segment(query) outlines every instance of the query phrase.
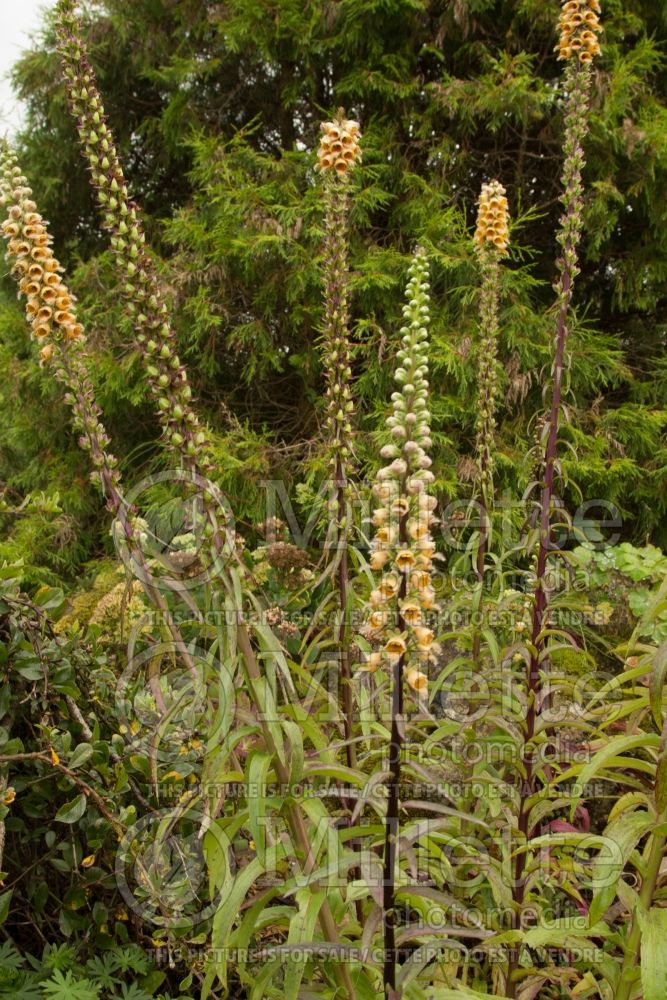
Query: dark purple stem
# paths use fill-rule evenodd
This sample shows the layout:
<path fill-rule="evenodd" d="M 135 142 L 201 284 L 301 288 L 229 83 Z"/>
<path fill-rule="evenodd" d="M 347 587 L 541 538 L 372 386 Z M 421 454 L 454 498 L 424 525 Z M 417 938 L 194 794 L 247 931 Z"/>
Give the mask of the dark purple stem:
<path fill-rule="evenodd" d="M 535 576 L 535 595 L 533 607 L 531 637 L 532 648 L 527 673 L 527 711 L 523 757 L 525 776 L 522 782 L 521 804 L 518 821 L 520 843 L 525 843 L 532 835 L 529 823 L 531 800 L 538 788 L 532 745 L 538 720 L 541 689 L 540 666 L 546 646 L 543 630 L 548 618 L 549 596 L 546 587 L 546 574 L 549 555 L 552 548 L 551 511 L 554 496 L 555 472 L 558 449 L 558 434 L 568 330 L 568 318 L 578 266 L 577 250 L 582 230 L 582 183 L 581 174 L 584 163 L 583 143 L 588 131 L 587 111 L 591 69 L 573 63 L 567 68 L 566 83 L 568 93 L 563 181 L 564 193 L 563 199 L 564 213 L 558 239 L 564 252 L 557 262 L 560 275 L 557 287 L 559 298 L 557 317 L 548 433 L 543 463 L 544 475 L 540 504 L 539 539 Z M 525 900 L 525 870 L 527 854 L 524 850 L 517 856 L 513 890 L 516 926 Z M 514 997 L 517 986 L 513 975 L 518 965 L 518 949 L 512 949 L 508 972 L 507 996 Z"/>

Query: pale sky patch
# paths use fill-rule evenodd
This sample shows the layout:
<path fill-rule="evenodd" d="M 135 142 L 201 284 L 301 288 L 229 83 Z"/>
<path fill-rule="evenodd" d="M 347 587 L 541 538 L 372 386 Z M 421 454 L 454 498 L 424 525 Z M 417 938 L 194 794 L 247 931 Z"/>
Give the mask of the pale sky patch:
<path fill-rule="evenodd" d="M 56 0 L 0 0 L 0 134 L 14 131 L 20 126 L 22 118 L 22 107 L 12 90 L 8 77 L 10 70 L 24 50 L 31 47 L 31 35 L 37 34 L 43 21 L 43 11 L 54 6 Z"/>

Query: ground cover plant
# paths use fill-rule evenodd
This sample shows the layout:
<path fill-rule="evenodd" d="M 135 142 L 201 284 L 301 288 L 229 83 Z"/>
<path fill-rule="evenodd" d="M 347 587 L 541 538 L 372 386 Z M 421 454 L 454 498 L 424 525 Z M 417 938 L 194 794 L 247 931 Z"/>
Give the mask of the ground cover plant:
<path fill-rule="evenodd" d="M 395 243 L 376 231 L 377 250 L 355 258 L 357 234 L 379 221 L 383 174 L 393 168 L 377 119 L 367 135 L 362 114 L 333 104 L 305 149 L 252 145 L 254 126 L 225 140 L 191 132 L 196 190 L 189 204 L 177 204 L 166 235 L 180 247 L 163 260 L 150 244 L 156 224 L 133 196 L 75 0 L 58 0 L 52 24 L 63 91 L 107 247 L 75 272 L 79 301 L 30 181 L 27 145 L 1 147 L 0 196 L 10 278 L 20 299 L 26 354 L 50 407 L 63 407 L 103 505 L 88 502 L 83 514 L 108 554 L 74 587 L 41 547 L 71 513 L 67 495 L 5 489 L 6 558 L 0 575 L 0 994 L 14 997 L 661 998 L 667 996 L 665 848 L 667 838 L 666 557 L 624 524 L 628 510 L 660 540 L 663 413 L 641 387 L 638 401 L 617 401 L 601 419 L 640 424 L 617 464 L 584 435 L 590 388 L 627 378 L 620 354 L 590 323 L 596 297 L 577 298 L 601 236 L 599 186 L 586 186 L 588 146 L 602 148 L 606 22 L 599 0 L 544 5 L 557 112 L 557 209 L 549 214 L 552 269 L 532 263 L 521 233 L 542 213 L 512 198 L 516 180 L 469 168 L 467 184 L 480 180 L 469 204 L 470 221 L 436 198 L 416 173 L 402 174 L 403 204 Z M 227 352 L 248 384 L 265 393 L 271 367 L 290 366 L 313 388 L 307 407 L 285 400 L 290 421 L 314 421 L 310 453 L 294 457 L 310 436 L 276 427 L 270 443 L 221 396 L 227 433 L 207 425 L 200 397 L 225 324 L 220 318 L 220 291 L 229 295 Z M 119 325 L 127 357 L 118 361 L 140 413 L 150 412 L 152 464 L 123 441 L 123 421 L 113 420 L 115 456 L 101 403 L 100 371 L 112 372 Z M 452 298 L 465 310 L 467 374 L 456 393 L 438 391 L 462 341 L 448 326 Z M 250 10 L 235 9 L 229 25 L 230 51 L 253 22 Z M 511 117 L 512 95 L 499 87 L 492 116 Z M 655 262 L 636 281 L 648 298 L 660 276 Z M 640 456 L 651 451 L 650 483 L 636 487 Z M 476 16 L 473 4 L 452 5 L 459 26 Z M 417 153 L 424 136 L 414 121 L 404 144 Z M 517 392 L 527 411 L 512 421 L 506 400 Z M 661 344 L 648 344 L 659 393 Z M 177 155 L 156 170 L 154 185 L 166 184 Z M 392 312 L 381 298 L 402 285 L 402 303 Z M 138 134 L 130 142 L 130 168 L 140 176 Z M 101 238 L 83 223 L 80 247 Z M 610 47 L 621 17 L 610 4 Z M 534 349 L 533 371 L 512 360 Z M 65 547 L 75 566 L 87 544 Z M 276 5 L 288 23 L 297 17 L 290 4 Z M 180 65 L 177 90 L 196 72 Z"/>

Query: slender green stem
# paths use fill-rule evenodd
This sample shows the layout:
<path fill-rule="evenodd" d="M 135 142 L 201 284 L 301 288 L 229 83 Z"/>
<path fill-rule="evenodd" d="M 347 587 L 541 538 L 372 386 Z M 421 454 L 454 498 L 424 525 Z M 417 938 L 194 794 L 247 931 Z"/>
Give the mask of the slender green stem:
<path fill-rule="evenodd" d="M 635 911 L 633 915 L 630 930 L 626 944 L 619 982 L 615 995 L 615 1000 L 629 1000 L 635 988 L 637 967 L 639 962 L 641 942 L 641 926 L 639 913 Z M 667 842 L 667 836 L 653 834 L 649 840 L 646 872 L 639 895 L 637 906 L 645 913 L 651 906 L 660 873 L 661 866 L 664 859 Z"/>
<path fill-rule="evenodd" d="M 434 654 L 432 630 L 426 625 L 426 614 L 433 605 L 434 592 L 430 572 L 435 546 L 430 534 L 435 499 L 429 496 L 427 487 L 434 479 L 426 449 L 431 446 L 428 404 L 428 358 L 427 351 L 429 311 L 428 265 L 425 252 L 419 247 L 410 268 L 402 348 L 398 353 L 399 366 L 394 376 L 402 390 L 393 394 L 393 413 L 386 422 L 395 443 L 384 445 L 381 455 L 393 461 L 378 472 L 373 494 L 383 503 L 372 515 L 376 528 L 371 565 L 378 570 L 391 563 L 391 569 L 371 595 L 371 606 L 381 609 L 372 613 L 371 622 L 379 615 L 379 630 L 388 629 L 383 653 L 372 654 L 380 660 L 388 656 L 391 673 L 391 694 L 387 800 L 383 862 L 383 974 L 385 999 L 395 1000 L 399 954 L 396 942 L 396 879 L 400 827 L 401 765 L 405 735 L 404 696 L 405 684 L 422 693 L 428 686 L 428 676 L 415 668 L 416 663 L 427 664 Z"/>
<path fill-rule="evenodd" d="M 330 462 L 335 494 L 333 502 L 335 523 L 331 538 L 336 549 L 338 597 L 340 618 L 336 638 L 339 655 L 339 703 L 342 709 L 347 765 L 356 768 L 356 753 L 353 740 L 353 716 L 354 712 L 348 618 L 349 573 L 348 548 L 350 534 L 349 463 L 351 457 L 353 400 L 350 387 L 349 302 L 348 248 L 349 178 L 347 173 L 339 175 L 330 171 L 325 175 L 324 190 L 325 210 L 323 351 L 326 380 L 327 426 L 331 451 Z"/>
<path fill-rule="evenodd" d="M 483 598 L 486 558 L 491 532 L 490 512 L 493 506 L 493 480 L 497 375 L 496 370 L 497 346 L 499 323 L 499 279 L 500 273 L 498 253 L 494 249 L 484 246 L 480 253 L 482 280 L 480 303 L 480 325 L 478 406 L 476 447 L 478 463 L 479 534 L 475 568 L 480 590 L 480 611 Z M 476 628 L 473 637 L 473 661 L 478 664 L 481 644 L 481 628 Z"/>
<path fill-rule="evenodd" d="M 546 586 L 548 557 L 552 548 L 551 526 L 559 427 L 568 334 L 568 321 L 575 279 L 579 271 L 577 250 L 582 231 L 582 171 L 585 161 L 583 143 L 588 132 L 588 110 L 590 83 L 590 68 L 573 61 L 568 66 L 566 74 L 567 103 L 566 114 L 565 159 L 563 173 L 563 214 L 558 240 L 562 248 L 562 255 L 559 259 L 558 301 L 550 410 L 543 466 L 543 481 L 540 504 L 539 537 L 535 574 L 530 657 L 527 672 L 527 711 L 523 757 L 525 775 L 518 821 L 519 838 L 525 843 L 531 835 L 529 816 L 532 800 L 538 786 L 538 777 L 534 766 L 533 743 L 536 733 L 541 684 L 540 672 L 546 646 L 543 630 L 548 619 L 549 597 Z M 522 851 L 517 857 L 513 889 L 516 921 L 524 904 L 526 852 Z M 512 976 L 518 965 L 518 950 L 514 949 L 510 957 L 508 976 L 508 996 L 515 997 L 516 984 Z"/>

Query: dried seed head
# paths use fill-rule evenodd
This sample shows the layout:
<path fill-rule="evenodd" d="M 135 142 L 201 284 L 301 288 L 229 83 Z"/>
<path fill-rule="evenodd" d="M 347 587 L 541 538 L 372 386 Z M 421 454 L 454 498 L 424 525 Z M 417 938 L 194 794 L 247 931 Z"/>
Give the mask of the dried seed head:
<path fill-rule="evenodd" d="M 360 126 L 356 121 L 345 118 L 341 108 L 335 120 L 321 123 L 322 135 L 318 152 L 318 161 L 319 169 L 323 171 L 333 171 L 339 175 L 345 175 L 361 158 L 361 151 L 359 143 L 360 135 Z"/>
<path fill-rule="evenodd" d="M 601 53 L 598 36 L 602 30 L 599 18 L 601 8 L 598 0 L 563 0 L 563 5 L 559 20 L 560 38 L 556 48 L 559 60 L 568 60 L 576 56 L 581 64 L 590 64 L 595 56 Z"/>
<path fill-rule="evenodd" d="M 495 179 L 487 184 L 483 184 L 479 200 L 477 226 L 474 238 L 475 244 L 479 250 L 492 248 L 502 255 L 506 254 L 509 241 L 508 219 L 509 221 L 508 204 L 505 188 Z"/>

